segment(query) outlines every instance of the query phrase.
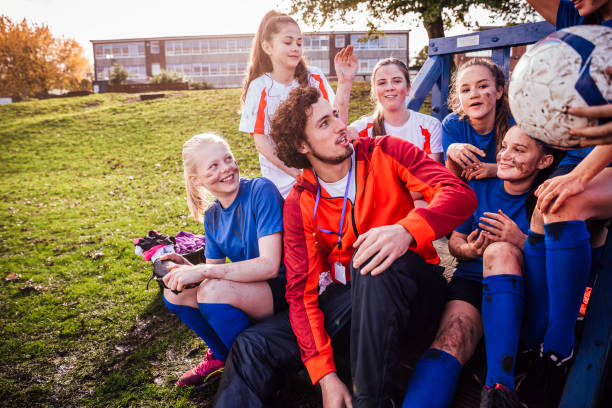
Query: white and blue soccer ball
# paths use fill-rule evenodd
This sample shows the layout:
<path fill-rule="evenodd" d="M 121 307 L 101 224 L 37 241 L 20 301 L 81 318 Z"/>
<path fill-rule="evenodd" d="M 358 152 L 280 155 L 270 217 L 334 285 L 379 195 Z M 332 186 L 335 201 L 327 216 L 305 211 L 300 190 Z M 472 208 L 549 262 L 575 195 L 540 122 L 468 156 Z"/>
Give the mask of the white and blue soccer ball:
<path fill-rule="evenodd" d="M 509 103 L 514 119 L 521 129 L 530 136 L 552 146 L 567 148 L 579 148 L 579 141 L 571 137 L 568 129 L 597 125 L 597 120 L 571 115 L 567 113 L 569 107 L 601 105 L 612 102 L 612 81 L 605 72 L 605 68 L 612 65 L 612 27 L 585 25 L 562 29 L 545 37 L 523 55 L 513 71 L 509 86 Z"/>

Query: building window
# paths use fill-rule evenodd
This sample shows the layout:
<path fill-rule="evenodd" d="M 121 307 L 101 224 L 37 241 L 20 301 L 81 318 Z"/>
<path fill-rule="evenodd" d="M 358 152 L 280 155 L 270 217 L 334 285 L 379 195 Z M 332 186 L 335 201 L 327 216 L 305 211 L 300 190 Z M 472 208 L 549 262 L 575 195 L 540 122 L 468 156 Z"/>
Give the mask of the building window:
<path fill-rule="evenodd" d="M 344 48 L 345 46 L 345 36 L 343 35 L 335 35 L 335 48 Z"/>
<path fill-rule="evenodd" d="M 218 44 L 217 40 L 209 40 L 209 49 L 210 53 L 217 53 L 218 48 Z"/>
<path fill-rule="evenodd" d="M 151 55 L 152 54 L 159 54 L 160 49 L 159 48 L 159 42 L 157 41 L 151 41 L 150 46 Z"/>
<path fill-rule="evenodd" d="M 405 36 L 401 35 L 387 35 L 379 38 L 379 48 L 386 49 L 406 49 L 406 40 Z"/>
<path fill-rule="evenodd" d="M 311 66 L 319 68 L 324 74 L 328 75 L 330 72 L 330 66 L 329 59 L 308 59 L 308 65 Z"/>
<path fill-rule="evenodd" d="M 358 74 L 366 75 L 372 73 L 373 69 L 379 60 L 377 59 L 365 59 L 359 58 L 359 65 Z"/>
<path fill-rule="evenodd" d="M 303 49 L 306 50 L 329 50 L 329 37 L 325 35 L 310 35 L 308 36 L 304 36 L 302 41 Z"/>
<path fill-rule="evenodd" d="M 96 58 L 105 59 L 114 59 L 127 58 L 144 57 L 144 43 L 117 43 L 119 44 L 97 45 L 94 47 L 95 53 Z"/>

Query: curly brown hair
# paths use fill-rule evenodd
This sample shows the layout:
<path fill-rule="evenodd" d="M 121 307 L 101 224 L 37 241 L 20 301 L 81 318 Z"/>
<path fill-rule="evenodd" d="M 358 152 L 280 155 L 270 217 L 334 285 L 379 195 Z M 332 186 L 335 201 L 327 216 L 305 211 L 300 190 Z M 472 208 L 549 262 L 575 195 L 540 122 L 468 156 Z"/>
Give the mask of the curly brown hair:
<path fill-rule="evenodd" d="M 286 100 L 282 102 L 275 112 L 271 121 L 270 136 L 275 144 L 276 148 L 276 153 L 280 160 L 287 166 L 300 169 L 312 167 L 305 155 L 299 152 L 300 147 L 307 142 L 305 131 L 306 123 L 312 112 L 312 107 L 319 99 L 321 95 L 318 89 L 314 87 L 299 87 L 290 92 Z"/>

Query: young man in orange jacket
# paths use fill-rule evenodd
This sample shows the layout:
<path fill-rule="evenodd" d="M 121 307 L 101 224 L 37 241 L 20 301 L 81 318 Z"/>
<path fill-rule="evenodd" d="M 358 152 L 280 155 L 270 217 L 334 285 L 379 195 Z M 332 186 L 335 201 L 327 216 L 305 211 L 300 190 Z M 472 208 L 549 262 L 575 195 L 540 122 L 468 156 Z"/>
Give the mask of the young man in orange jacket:
<path fill-rule="evenodd" d="M 401 337 L 417 333 L 438 319 L 444 306 L 446 285 L 432 241 L 447 234 L 469 217 L 476 208 L 476 197 L 469 187 L 414 145 L 394 137 L 363 138 L 350 142 L 346 126 L 316 88 L 300 88 L 293 91 L 275 113 L 271 133 L 280 159 L 288 166 L 304 169 L 285 202 L 283 216 L 289 314 L 280 314 L 243 332 L 234 343 L 218 395 L 217 406 L 236 406 L 247 400 L 250 407 L 268 405 L 284 372 L 299 367 L 299 356 L 306 367 L 313 383 L 321 386 L 324 407 L 361 406 L 392 406 Z M 352 395 L 336 373 L 330 337 L 351 321 L 350 354 L 353 389 Z M 420 192 L 429 204 L 426 208 L 415 208 L 410 191 Z"/>

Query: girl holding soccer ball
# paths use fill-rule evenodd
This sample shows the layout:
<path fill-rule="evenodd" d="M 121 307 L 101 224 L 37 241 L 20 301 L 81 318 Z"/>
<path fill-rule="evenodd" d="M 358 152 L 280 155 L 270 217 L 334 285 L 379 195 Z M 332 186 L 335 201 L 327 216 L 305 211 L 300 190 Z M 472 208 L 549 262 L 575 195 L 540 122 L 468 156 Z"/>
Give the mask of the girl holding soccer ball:
<path fill-rule="evenodd" d="M 569 151 L 549 180 L 545 181 L 535 193 L 538 198 L 537 206 L 532 218 L 524 251 L 525 257 L 525 281 L 526 303 L 523 331 L 529 335 L 523 337 L 526 345 L 540 353 L 526 379 L 518 391 L 525 402 L 538 404 L 545 398 L 553 405 L 557 402 L 574 352 L 574 334 L 575 324 L 589 277 L 592 265 L 597 265 L 607 233 L 605 226 L 612 213 L 612 145 L 602 145 L 596 147 Z M 600 24 L 612 27 L 612 0 L 583 0 L 578 2 L 563 0 L 527 0 L 541 15 L 559 29 L 581 24 Z M 581 137 L 581 145 L 610 143 L 610 127 L 605 125 L 579 129 L 571 129 L 571 134 Z M 594 117 L 610 116 L 610 104 L 597 107 L 571 108 L 570 113 Z M 552 388 L 537 380 L 537 372 L 548 372 L 545 380 Z"/>
<path fill-rule="evenodd" d="M 496 154 L 500 147 L 502 138 L 513 123 L 511 118 L 506 87 L 506 78 L 501 68 L 491 61 L 475 57 L 459 67 L 452 82 L 452 90 L 449 105 L 454 107 L 454 111 L 445 118 L 442 124 L 442 141 L 447 167 L 455 174 L 469 180 L 495 177 L 497 171 L 496 162 Z"/>
<path fill-rule="evenodd" d="M 335 95 L 323 73 L 316 67 L 307 67 L 302 54 L 302 34 L 295 20 L 289 16 L 275 11 L 270 11 L 264 17 L 258 29 L 253 45 L 247 77 L 245 78 L 242 96 L 243 107 L 239 130 L 253 135 L 258 152 L 262 175 L 270 180 L 277 186 L 283 197 L 287 196 L 300 172 L 296 169 L 287 167 L 276 155 L 274 146 L 269 137 L 270 120 L 276 109 L 295 87 L 313 86 L 319 89 L 323 97 L 335 107 L 344 123 L 348 123 L 348 106 L 352 84 L 358 67 L 351 45 L 340 51 L 335 57 L 334 61 L 338 82 L 337 94 Z"/>

